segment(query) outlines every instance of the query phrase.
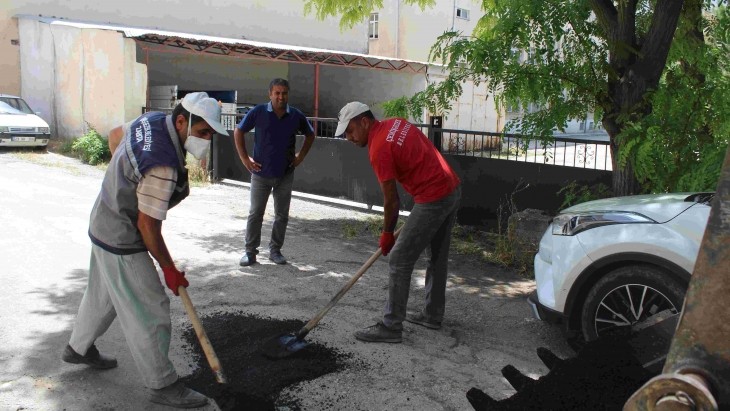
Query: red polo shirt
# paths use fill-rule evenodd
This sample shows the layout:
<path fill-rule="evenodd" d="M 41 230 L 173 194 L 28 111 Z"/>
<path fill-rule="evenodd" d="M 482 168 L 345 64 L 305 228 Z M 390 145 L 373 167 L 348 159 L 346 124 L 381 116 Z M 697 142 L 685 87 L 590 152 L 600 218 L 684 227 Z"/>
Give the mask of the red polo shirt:
<path fill-rule="evenodd" d="M 369 159 L 379 181 L 383 182 L 393 179 L 397 180 L 409 194 L 413 196 L 416 203 L 423 203 L 436 201 L 451 193 L 459 184 L 460 180 L 436 148 L 418 128 L 402 118 L 394 118 L 381 121 L 375 121 L 371 126 L 368 137 Z"/>

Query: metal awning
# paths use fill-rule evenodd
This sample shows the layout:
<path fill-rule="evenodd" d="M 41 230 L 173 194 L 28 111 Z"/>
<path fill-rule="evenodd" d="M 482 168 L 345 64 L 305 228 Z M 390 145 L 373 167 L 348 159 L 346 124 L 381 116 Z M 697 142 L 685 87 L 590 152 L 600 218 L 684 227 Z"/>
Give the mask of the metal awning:
<path fill-rule="evenodd" d="M 339 51 L 273 43 L 260 42 L 242 39 L 219 37 L 190 33 L 186 33 L 108 24 L 77 21 L 40 16 L 19 15 L 15 17 L 36 20 L 48 24 L 116 31 L 124 33 L 125 37 L 134 38 L 143 49 L 160 51 L 171 50 L 196 54 L 250 58 L 296 63 L 329 65 L 347 67 L 356 67 L 420 73 L 427 73 L 430 63 Z"/>

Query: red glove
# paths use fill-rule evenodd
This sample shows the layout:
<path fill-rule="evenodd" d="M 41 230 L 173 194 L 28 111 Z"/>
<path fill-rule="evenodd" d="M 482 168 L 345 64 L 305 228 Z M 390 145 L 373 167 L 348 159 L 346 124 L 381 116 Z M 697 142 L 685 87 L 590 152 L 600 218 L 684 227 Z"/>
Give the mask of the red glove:
<path fill-rule="evenodd" d="M 395 238 L 393 232 L 383 232 L 381 235 L 379 245 L 382 251 L 382 256 L 387 256 L 393 247 L 395 243 Z"/>
<path fill-rule="evenodd" d="M 177 296 L 179 295 L 178 290 L 179 286 L 186 287 L 190 285 L 184 276 L 184 272 L 180 272 L 173 266 L 168 267 L 162 267 L 166 283 L 169 289 Z"/>

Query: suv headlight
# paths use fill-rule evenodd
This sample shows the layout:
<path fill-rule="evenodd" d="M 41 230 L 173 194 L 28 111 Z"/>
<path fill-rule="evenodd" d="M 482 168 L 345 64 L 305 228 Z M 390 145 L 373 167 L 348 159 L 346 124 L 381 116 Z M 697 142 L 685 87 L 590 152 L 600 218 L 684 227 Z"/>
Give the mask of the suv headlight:
<path fill-rule="evenodd" d="M 616 224 L 651 223 L 656 223 L 656 221 L 637 213 L 616 211 L 595 211 L 597 212 L 572 213 L 560 214 L 553 219 L 552 226 L 552 235 L 558 235 L 571 236 L 586 230 L 597 227 Z"/>
<path fill-rule="evenodd" d="M 0 133 L 7 133 L 9 132 L 9 128 L 6 126 L 0 126 Z"/>
<path fill-rule="evenodd" d="M 39 133 L 48 134 L 49 132 L 49 128 L 47 127 L 39 127 L 38 130 Z"/>

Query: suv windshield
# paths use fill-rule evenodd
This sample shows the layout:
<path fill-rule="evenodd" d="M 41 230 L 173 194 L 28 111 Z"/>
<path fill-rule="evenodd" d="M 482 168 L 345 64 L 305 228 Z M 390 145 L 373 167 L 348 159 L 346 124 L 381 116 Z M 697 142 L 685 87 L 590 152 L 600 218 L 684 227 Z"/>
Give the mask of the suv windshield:
<path fill-rule="evenodd" d="M 4 103 L 15 109 L 27 114 L 36 114 L 32 110 L 24 100 L 20 98 L 10 97 L 0 97 L 0 102 Z"/>

